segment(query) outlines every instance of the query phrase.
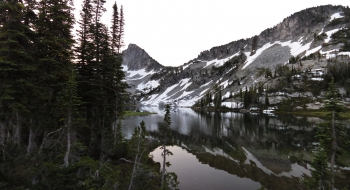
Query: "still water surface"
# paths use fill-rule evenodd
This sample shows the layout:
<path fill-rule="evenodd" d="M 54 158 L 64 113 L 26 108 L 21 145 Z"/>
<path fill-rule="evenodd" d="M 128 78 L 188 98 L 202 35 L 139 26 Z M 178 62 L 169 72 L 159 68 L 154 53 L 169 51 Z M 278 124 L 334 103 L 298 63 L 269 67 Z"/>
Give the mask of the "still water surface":
<path fill-rule="evenodd" d="M 213 189 L 217 190 L 221 189 L 254 190 L 264 187 L 270 189 L 298 189 L 302 180 L 310 176 L 310 163 L 313 148 L 317 145 L 316 133 L 315 129 L 323 120 L 313 117 L 297 117 L 289 115 L 279 116 L 270 116 L 262 114 L 220 113 L 213 113 L 199 114 L 188 108 L 180 108 L 171 111 L 172 129 L 176 145 L 168 148 L 175 154 L 166 158 L 172 165 L 166 170 L 177 173 L 180 189 Z M 127 138 L 131 138 L 134 128 L 143 120 L 146 125 L 147 130 L 157 132 L 158 126 L 163 120 L 164 110 L 154 107 L 142 107 L 142 111 L 156 112 L 158 114 L 126 118 L 123 122 L 123 133 Z M 343 177 L 337 181 L 342 186 L 349 186 L 350 172 L 346 169 L 341 170 Z M 152 153 L 156 162 L 162 162 L 161 149 L 155 149 Z M 343 123 L 349 127 L 347 121 Z"/>

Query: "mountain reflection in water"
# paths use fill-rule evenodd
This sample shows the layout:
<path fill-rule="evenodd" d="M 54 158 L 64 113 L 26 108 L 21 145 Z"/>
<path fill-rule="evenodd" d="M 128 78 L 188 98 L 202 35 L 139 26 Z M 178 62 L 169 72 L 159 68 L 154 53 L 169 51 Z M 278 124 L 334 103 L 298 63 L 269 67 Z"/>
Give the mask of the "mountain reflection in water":
<path fill-rule="evenodd" d="M 209 113 L 199 114 L 188 108 L 179 108 L 175 111 L 171 112 L 173 135 L 177 145 L 168 148 L 175 154 L 167 158 L 172 165 L 167 169 L 176 173 L 180 182 L 179 189 L 257 189 L 263 186 L 269 189 L 298 189 L 302 180 L 310 176 L 310 163 L 312 159 L 311 152 L 317 143 L 315 137 L 317 124 L 324 121 L 318 118 L 297 117 L 289 115 L 272 117 L 262 114 L 255 115 L 236 113 Z M 146 127 L 153 135 L 157 136 L 158 125 L 163 121 L 164 111 L 154 107 L 143 107 L 141 111 L 157 112 L 157 114 L 147 116 L 126 118 L 123 122 L 123 132 L 126 137 L 130 138 L 134 129 L 142 120 L 146 122 Z M 342 178 L 337 178 L 335 183 L 341 184 L 341 187 L 349 186 L 350 172 L 347 170 L 343 170 Z M 156 161 L 161 162 L 160 149 L 156 149 L 151 153 Z"/>

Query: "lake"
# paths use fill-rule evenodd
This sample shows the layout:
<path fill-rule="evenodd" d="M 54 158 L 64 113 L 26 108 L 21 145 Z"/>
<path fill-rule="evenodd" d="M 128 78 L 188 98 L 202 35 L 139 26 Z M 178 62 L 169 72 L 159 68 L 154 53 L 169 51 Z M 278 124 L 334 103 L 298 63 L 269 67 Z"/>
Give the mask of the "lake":
<path fill-rule="evenodd" d="M 269 189 L 298 189 L 302 180 L 311 176 L 309 163 L 312 159 L 312 151 L 318 143 L 315 137 L 318 124 L 325 121 L 315 117 L 300 117 L 289 115 L 276 115 L 231 113 L 211 113 L 199 114 L 188 108 L 172 109 L 171 114 L 173 135 L 176 145 L 168 147 L 174 155 L 166 158 L 172 164 L 167 170 L 178 174 L 179 189 L 201 190 L 210 189 L 233 189 L 256 190 L 262 187 Z M 147 130 L 157 132 L 159 124 L 163 121 L 164 110 L 157 107 L 141 107 L 141 111 L 157 112 L 157 114 L 146 116 L 128 117 L 123 122 L 123 133 L 127 138 L 131 138 L 134 129 L 143 119 Z M 350 186 L 350 168 L 339 168 L 340 177 L 335 180 L 339 187 Z M 162 162 L 161 151 L 158 147 L 151 153 L 157 162 Z M 343 122 L 345 126 L 349 129 L 349 122 Z M 345 156 L 345 160 L 349 161 L 349 157 Z"/>

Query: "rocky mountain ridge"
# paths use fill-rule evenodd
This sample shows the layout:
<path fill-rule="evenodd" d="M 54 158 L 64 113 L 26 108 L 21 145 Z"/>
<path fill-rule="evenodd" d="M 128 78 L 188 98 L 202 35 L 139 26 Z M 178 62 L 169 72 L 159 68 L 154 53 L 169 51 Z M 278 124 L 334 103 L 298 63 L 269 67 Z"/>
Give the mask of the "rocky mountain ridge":
<path fill-rule="evenodd" d="M 222 90 L 222 99 L 226 99 L 236 94 L 240 91 L 259 84 L 272 87 L 277 85 L 277 80 L 266 75 L 266 70 L 276 74 L 276 68 L 281 65 L 288 65 L 293 71 L 293 65 L 298 68 L 300 72 L 308 70 L 325 68 L 328 59 L 337 57 L 338 55 L 349 56 L 350 51 L 343 51 L 344 44 L 350 41 L 347 36 L 350 26 L 349 8 L 327 5 L 306 9 L 290 16 L 275 26 L 264 30 L 260 34 L 247 39 L 242 39 L 201 52 L 198 57 L 179 67 L 165 67 L 161 65 L 152 58 L 142 49 L 133 44 L 129 45 L 128 49 L 123 52 L 124 57 L 123 66 L 126 73 L 126 80 L 130 87 L 129 91 L 139 96 L 142 104 L 151 105 L 157 105 L 162 102 L 172 102 L 176 100 L 180 106 L 191 106 L 209 92 L 214 94 Z M 288 64 L 292 58 L 298 60 L 300 64 Z M 332 38 L 337 33 L 344 33 L 342 38 Z M 317 59 L 309 60 L 317 55 L 323 56 Z M 233 105 L 234 100 L 230 100 Z"/>

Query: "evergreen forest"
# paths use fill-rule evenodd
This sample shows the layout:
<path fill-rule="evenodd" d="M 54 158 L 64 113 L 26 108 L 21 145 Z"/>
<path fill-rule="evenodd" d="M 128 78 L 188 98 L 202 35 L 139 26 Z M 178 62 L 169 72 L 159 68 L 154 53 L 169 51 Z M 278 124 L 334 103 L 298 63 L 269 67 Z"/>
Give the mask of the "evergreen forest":
<path fill-rule="evenodd" d="M 146 135 L 144 123 L 135 129 L 135 133 L 130 141 L 122 137 L 120 120 L 123 114 L 123 104 L 128 97 L 122 69 L 122 54 L 124 27 L 125 22 L 123 8 L 114 4 L 109 27 L 101 22 L 101 16 L 105 13 L 104 0 L 83 0 L 80 19 L 76 20 L 73 14 L 73 0 L 43 0 L 37 1 L 25 0 L 0 0 L 0 189 L 141 189 L 159 189 L 162 177 L 162 189 L 168 189 L 166 175 L 160 173 L 160 165 L 155 163 L 148 155 L 151 144 Z M 80 27 L 76 32 L 72 27 L 76 24 Z"/>

